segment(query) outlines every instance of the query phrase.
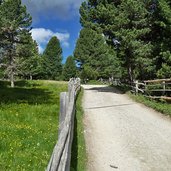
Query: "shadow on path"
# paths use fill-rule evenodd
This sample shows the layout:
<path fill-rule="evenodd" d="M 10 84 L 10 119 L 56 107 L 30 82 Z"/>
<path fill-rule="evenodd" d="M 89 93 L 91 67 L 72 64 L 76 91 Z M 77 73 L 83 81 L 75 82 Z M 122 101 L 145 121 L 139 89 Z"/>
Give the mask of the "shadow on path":
<path fill-rule="evenodd" d="M 92 90 L 100 92 L 106 92 L 120 94 L 124 94 L 126 93 L 119 91 L 121 90 L 115 89 L 117 88 L 106 86 L 108 87 L 99 87 L 89 88 L 91 89 L 84 88 L 84 90 L 88 91 L 92 91 Z"/>
<path fill-rule="evenodd" d="M 136 103 L 132 103 L 128 104 L 125 104 L 115 105 L 101 106 L 97 107 L 99 106 L 95 107 L 85 108 L 86 109 L 94 109 L 107 108 L 111 108 L 123 106 L 127 106 L 134 105 Z"/>

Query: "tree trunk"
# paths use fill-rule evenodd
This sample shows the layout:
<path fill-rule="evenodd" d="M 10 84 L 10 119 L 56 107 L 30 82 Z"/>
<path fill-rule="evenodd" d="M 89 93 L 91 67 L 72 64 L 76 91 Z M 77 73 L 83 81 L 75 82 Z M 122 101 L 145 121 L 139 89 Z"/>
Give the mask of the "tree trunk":
<path fill-rule="evenodd" d="M 133 77 L 133 72 L 132 61 L 133 63 L 132 55 L 132 51 L 128 48 L 125 50 L 126 58 L 127 72 L 130 83 L 131 84 L 133 83 L 134 75 Z"/>
<path fill-rule="evenodd" d="M 9 76 L 11 84 L 12 89 L 14 86 L 14 58 L 12 53 L 12 49 L 10 49 L 9 56 L 9 61 L 10 59 L 9 64 Z"/>
<path fill-rule="evenodd" d="M 131 65 L 129 65 L 128 68 L 128 74 L 130 83 L 132 84 L 133 80 L 133 73 Z"/>
<path fill-rule="evenodd" d="M 32 75 L 30 75 L 30 80 L 32 80 Z"/>
<path fill-rule="evenodd" d="M 11 86 L 13 89 L 14 85 L 14 75 L 12 70 L 10 77 Z"/>

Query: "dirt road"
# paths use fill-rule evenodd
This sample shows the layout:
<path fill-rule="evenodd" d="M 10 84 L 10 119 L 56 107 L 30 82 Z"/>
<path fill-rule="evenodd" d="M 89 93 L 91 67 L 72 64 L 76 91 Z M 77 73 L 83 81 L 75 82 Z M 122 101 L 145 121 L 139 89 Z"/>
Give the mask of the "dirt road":
<path fill-rule="evenodd" d="M 88 156 L 88 171 L 112 171 L 116 170 L 121 171 L 171 171 L 171 120 L 155 111 L 133 101 L 125 95 L 120 93 L 112 88 L 103 86 L 96 86 L 84 85 L 84 99 L 83 103 L 85 114 L 85 133 Z"/>

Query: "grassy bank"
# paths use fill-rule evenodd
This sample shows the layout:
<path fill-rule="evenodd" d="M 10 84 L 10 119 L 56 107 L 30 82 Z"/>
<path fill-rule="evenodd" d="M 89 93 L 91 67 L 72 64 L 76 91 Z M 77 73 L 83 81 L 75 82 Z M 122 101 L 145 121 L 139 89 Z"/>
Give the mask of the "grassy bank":
<path fill-rule="evenodd" d="M 83 119 L 83 112 L 84 114 L 82 107 L 82 103 L 83 91 L 82 89 L 78 96 L 76 104 L 76 112 L 75 119 L 74 132 L 74 136 L 72 150 L 71 167 L 71 171 L 86 171 L 86 160 L 87 162 L 86 156 L 86 152 L 84 136 Z"/>
<path fill-rule="evenodd" d="M 1 120 L 0 129 L 0 170 L 21 171 L 28 171 L 33 170 L 38 171 L 45 170 L 55 143 L 57 139 L 57 128 L 59 105 L 59 96 L 60 92 L 67 90 L 67 84 L 55 82 L 39 81 L 21 81 L 16 83 L 16 88 L 10 88 L 7 82 L 0 82 L 0 122 Z"/>
<path fill-rule="evenodd" d="M 152 108 L 159 112 L 163 113 L 163 114 L 171 116 L 171 105 L 163 101 L 158 101 L 151 99 L 148 98 L 143 96 L 144 95 L 136 95 L 129 93 L 127 93 L 132 99 L 138 102 L 142 103 L 147 106 Z"/>
<path fill-rule="evenodd" d="M 171 105 L 168 103 L 162 100 L 160 101 L 159 99 L 158 101 L 153 99 L 151 99 L 140 94 L 137 95 L 133 94 L 129 91 L 130 89 L 129 87 L 123 86 L 113 86 L 115 87 L 124 93 L 128 94 L 130 98 L 131 97 L 134 100 L 145 105 L 154 109 L 159 112 L 163 113 L 163 114 L 171 116 Z"/>

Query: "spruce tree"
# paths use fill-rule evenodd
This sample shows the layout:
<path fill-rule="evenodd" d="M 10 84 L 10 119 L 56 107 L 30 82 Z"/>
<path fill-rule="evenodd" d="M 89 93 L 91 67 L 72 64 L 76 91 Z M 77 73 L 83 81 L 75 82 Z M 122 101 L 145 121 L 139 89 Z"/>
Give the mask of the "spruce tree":
<path fill-rule="evenodd" d="M 129 79 L 131 82 L 135 79 L 152 79 L 157 76 L 160 77 L 170 77 L 170 69 L 171 39 L 169 35 L 171 34 L 171 4 L 170 0 L 139 0 L 119 0 L 115 1 L 111 0 L 88 0 L 87 2 L 83 2 L 80 8 L 80 19 L 81 23 L 84 28 L 90 28 L 94 30 L 98 33 L 103 33 L 106 38 L 107 44 L 112 45 L 116 50 L 117 54 L 117 58 L 122 61 L 121 63 L 122 73 L 126 73 L 124 77 Z"/>
<path fill-rule="evenodd" d="M 5 72 L 8 76 L 11 82 L 11 87 L 14 87 L 14 77 L 16 73 L 17 66 L 16 65 L 16 59 L 18 55 L 16 51 L 17 44 L 22 44 L 27 43 L 27 37 L 29 33 L 30 28 L 28 27 L 30 26 L 32 21 L 31 16 L 27 13 L 26 8 L 26 7 L 21 4 L 21 0 L 3 0 L 5 1 L 1 1 L 0 8 L 0 45 L 2 48 L 4 52 L 3 57 L 3 63 L 1 63 L 1 66 L 4 67 Z"/>
<path fill-rule="evenodd" d="M 124 65 L 127 69 L 127 71 L 128 77 L 131 82 L 135 79 L 139 78 L 142 79 L 148 78 L 148 75 L 153 68 L 152 67 L 153 63 L 152 62 L 151 55 L 150 55 L 152 48 L 151 43 L 147 41 L 143 38 L 150 32 L 150 29 L 148 25 L 148 19 L 147 21 L 148 12 L 143 1 L 132 0 L 126 1 L 128 0 L 124 0 L 118 7 L 119 14 L 118 14 L 116 22 L 116 26 L 115 35 L 120 42 L 121 42 L 120 51 L 120 57 L 123 59 Z"/>
<path fill-rule="evenodd" d="M 123 73 L 127 73 L 125 76 L 132 82 L 136 78 L 141 78 L 145 75 L 146 77 L 150 73 L 153 68 L 152 60 L 150 55 L 152 48 L 151 43 L 145 39 L 146 36 L 150 31 L 147 18 L 149 12 L 146 8 L 144 1 L 132 0 L 113 1 L 109 0 L 103 0 L 99 1 L 95 0 L 93 1 L 89 0 L 89 1 L 83 3 L 80 9 L 81 19 L 82 26 L 94 29 L 97 32 L 102 32 L 106 37 L 106 41 L 109 45 L 113 44 L 113 48 L 115 48 L 117 53 L 118 60 L 123 61 L 119 64 L 123 64 L 119 67 L 124 68 Z"/>
<path fill-rule="evenodd" d="M 150 21 L 151 31 L 149 35 L 149 38 L 153 45 L 153 50 L 152 55 L 153 55 L 156 68 L 155 69 L 155 73 L 154 75 L 160 78 L 170 78 L 171 76 L 171 37 L 168 35 L 171 35 L 171 2 L 168 0 L 159 0 L 152 3 L 151 2 L 150 9 L 151 14 L 150 17 Z"/>
<path fill-rule="evenodd" d="M 76 77 L 76 70 L 77 72 L 75 61 L 73 56 L 69 56 L 67 59 L 63 69 L 63 76 L 64 80 L 68 81 L 71 77 L 72 78 Z"/>
<path fill-rule="evenodd" d="M 102 34 L 96 33 L 97 32 L 93 30 L 88 28 L 85 28 L 81 30 L 79 38 L 77 41 L 76 47 L 74 52 L 74 56 L 77 62 L 80 66 L 81 71 L 83 79 L 87 79 L 85 78 L 91 79 L 95 79 L 101 77 L 105 77 L 105 70 L 109 65 L 108 66 L 109 56 L 109 49 Z"/>
<path fill-rule="evenodd" d="M 45 50 L 43 54 L 43 70 L 45 78 L 48 79 L 57 80 L 61 78 L 62 70 L 62 48 L 60 47 L 60 43 L 57 37 L 55 36 L 49 40 L 49 41 Z"/>
<path fill-rule="evenodd" d="M 38 68 L 40 60 L 40 56 L 38 52 L 38 47 L 37 42 L 32 39 L 31 35 L 30 34 L 27 44 L 21 44 L 17 46 L 17 52 L 19 57 L 16 59 L 18 59 L 17 64 L 18 75 L 28 79 L 29 77 L 32 81 L 33 76 L 39 75 L 39 71 L 40 72 Z"/>

